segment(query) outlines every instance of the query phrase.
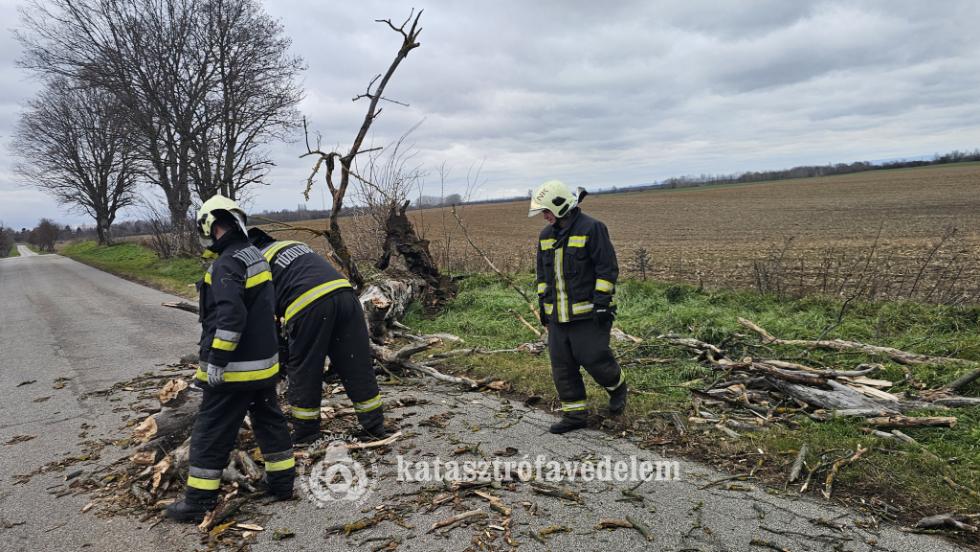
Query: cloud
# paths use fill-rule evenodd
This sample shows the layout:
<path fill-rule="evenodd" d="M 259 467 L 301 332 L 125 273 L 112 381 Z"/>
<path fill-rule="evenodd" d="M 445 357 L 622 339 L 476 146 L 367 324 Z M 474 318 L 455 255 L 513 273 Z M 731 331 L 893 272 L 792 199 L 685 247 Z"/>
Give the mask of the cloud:
<path fill-rule="evenodd" d="M 980 109 L 974 97 L 980 86 L 980 37 L 972 28 L 980 16 L 980 4 L 967 0 L 930 4 L 912 0 L 787 2 L 780 0 L 721 3 L 707 0 L 666 2 L 626 1 L 597 6 L 594 2 L 553 0 L 532 3 L 509 0 L 499 2 L 437 3 L 425 7 L 421 45 L 399 67 L 385 95 L 410 104 L 410 108 L 388 103 L 372 129 L 371 144 L 387 145 L 419 121 L 425 121 L 411 137 L 419 161 L 433 171 L 444 162 L 452 169 L 449 192 L 464 191 L 468 169 L 483 164 L 481 197 L 522 193 L 545 179 L 559 177 L 576 186 L 622 186 L 682 175 L 784 167 L 799 164 L 917 156 L 980 145 Z M 374 19 L 388 17 L 400 22 L 409 11 L 380 0 L 324 4 L 310 1 L 279 0 L 265 3 L 266 9 L 281 21 L 309 67 L 303 77 L 306 96 L 301 106 L 326 147 L 347 148 L 360 123 L 366 103 L 351 101 L 374 75 L 387 69 L 400 38 Z M 270 174 L 270 185 L 256 190 L 254 208 L 288 208 L 298 205 L 311 160 L 297 157 L 304 151 L 301 131 L 292 142 L 270 145 L 277 165 Z M 21 83 L 0 93 L 0 135 L 7 136 L 17 111 L 12 107 L 26 98 L 34 84 L 11 75 L 17 45 L 5 37 L 0 78 Z M 0 173 L 0 202 L 27 201 L 23 195 L 5 195 L 12 184 Z M 39 195 L 14 216 L 37 219 Z M 0 168 L 12 165 L 9 152 L 0 152 Z M 12 22 L 11 7 L 4 4 L 0 16 Z M 321 206 L 321 194 L 314 193 L 313 207 Z"/>

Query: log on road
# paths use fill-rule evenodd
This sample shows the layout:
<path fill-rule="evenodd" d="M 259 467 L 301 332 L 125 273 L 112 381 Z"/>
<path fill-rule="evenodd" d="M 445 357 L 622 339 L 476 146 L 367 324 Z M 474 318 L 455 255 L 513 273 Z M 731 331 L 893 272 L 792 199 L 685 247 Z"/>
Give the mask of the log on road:
<path fill-rule="evenodd" d="M 204 394 L 199 388 L 192 386 L 187 386 L 165 404 L 159 412 L 145 419 L 134 431 L 134 440 L 140 445 L 137 451 L 160 451 L 167 453 L 187 438 L 190 434 Z"/>

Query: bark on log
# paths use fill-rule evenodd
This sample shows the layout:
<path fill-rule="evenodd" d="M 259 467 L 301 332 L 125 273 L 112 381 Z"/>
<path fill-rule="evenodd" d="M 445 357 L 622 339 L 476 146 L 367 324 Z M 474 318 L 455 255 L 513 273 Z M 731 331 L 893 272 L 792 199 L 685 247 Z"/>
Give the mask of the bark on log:
<path fill-rule="evenodd" d="M 767 331 L 753 322 L 743 318 L 738 318 L 738 322 L 743 326 L 760 335 L 764 343 L 769 344 L 784 345 L 835 350 L 840 351 L 858 351 L 869 355 L 889 358 L 895 362 L 903 365 L 912 364 L 976 364 L 972 361 L 948 357 L 938 357 L 909 352 L 889 347 L 876 346 L 854 341 L 836 339 L 832 340 L 814 340 L 780 339 L 773 336 Z"/>
<path fill-rule="evenodd" d="M 183 390 L 157 413 L 149 417 L 137 428 L 136 440 L 141 443 L 137 451 L 151 451 L 160 450 L 168 452 L 189 437 L 203 397 L 202 391 L 195 387 L 191 386 Z M 138 431 L 141 427 L 146 431 Z"/>
<path fill-rule="evenodd" d="M 388 279 L 369 284 L 361 294 L 359 298 L 371 336 L 378 342 L 383 342 L 398 325 L 398 321 L 402 319 L 410 305 L 421 293 L 424 283 L 420 280 L 410 278 L 406 280 Z"/>
<path fill-rule="evenodd" d="M 384 270 L 388 267 L 392 254 L 397 251 L 404 261 L 408 271 L 425 282 L 424 294 L 422 298 L 423 308 L 429 313 L 440 309 L 455 296 L 457 290 L 455 282 L 449 276 L 441 274 L 429 250 L 429 241 L 419 237 L 406 213 L 410 202 L 406 201 L 400 206 L 391 204 L 385 226 L 386 235 L 383 255 L 376 266 L 379 270 Z"/>
<path fill-rule="evenodd" d="M 871 418 L 867 419 L 867 423 L 876 427 L 896 428 L 907 427 L 955 427 L 957 421 L 957 417 L 912 417 L 895 415 L 891 416 Z"/>
<path fill-rule="evenodd" d="M 178 302 L 166 302 L 162 303 L 162 306 L 173 308 L 184 311 L 193 313 L 194 314 L 198 314 L 198 306 L 194 304 L 187 302 L 182 301 Z"/>
<path fill-rule="evenodd" d="M 980 398 L 974 397 L 964 397 L 954 396 L 952 397 L 945 397 L 936 399 L 932 401 L 932 404 L 955 408 L 962 407 L 980 406 Z"/>
<path fill-rule="evenodd" d="M 916 523 L 915 528 L 920 529 L 951 529 L 975 533 L 980 530 L 976 525 L 971 525 L 977 518 L 973 516 L 948 513 L 923 518 Z"/>
<path fill-rule="evenodd" d="M 431 367 L 411 361 L 410 356 L 429 347 L 409 346 L 396 351 L 371 343 L 372 353 L 375 359 L 388 367 L 415 371 L 441 381 L 457 384 L 465 385 L 471 388 L 478 388 L 480 383 L 469 378 L 445 374 Z"/>
<path fill-rule="evenodd" d="M 974 381 L 980 378 L 980 368 L 977 368 L 961 376 L 949 384 L 945 387 L 947 390 L 955 392 L 968 385 Z"/>
<path fill-rule="evenodd" d="M 769 383 L 787 395 L 791 397 L 816 407 L 828 410 L 871 410 L 889 413 L 898 413 L 894 405 L 877 401 L 849 387 L 834 380 L 826 380 L 830 390 L 821 389 L 784 381 L 770 376 Z"/>

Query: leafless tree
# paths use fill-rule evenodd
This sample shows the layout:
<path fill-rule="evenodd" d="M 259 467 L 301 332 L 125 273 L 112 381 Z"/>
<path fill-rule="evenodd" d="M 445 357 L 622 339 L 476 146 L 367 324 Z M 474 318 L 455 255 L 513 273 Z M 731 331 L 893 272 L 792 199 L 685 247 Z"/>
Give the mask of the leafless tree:
<path fill-rule="evenodd" d="M 25 48 L 22 65 L 43 75 L 57 75 L 79 80 L 92 87 L 108 90 L 118 98 L 134 128 L 132 138 L 139 143 L 145 163 L 145 177 L 164 192 L 174 227 L 181 230 L 192 202 L 190 183 L 193 137 L 202 129 L 196 128 L 196 116 L 207 95 L 210 77 L 210 51 L 201 32 L 203 17 L 198 0 L 52 0 L 34 2 L 21 11 L 24 27 L 19 37 Z"/>
<path fill-rule="evenodd" d="M 282 28 L 263 13 L 255 0 L 33 0 L 22 12 L 23 28 L 17 35 L 26 50 L 19 64 L 44 76 L 64 76 L 113 93 L 133 126 L 132 140 L 139 146 L 144 178 L 164 192 L 174 231 L 187 231 L 187 213 L 193 201 L 193 192 L 208 195 L 220 189 L 236 196 L 243 186 L 260 181 L 268 162 L 261 152 L 262 144 L 287 128 L 299 95 L 292 79 L 301 68 L 300 61 L 285 54 L 290 41 L 282 37 Z"/>
<path fill-rule="evenodd" d="M 295 82 L 297 74 L 303 69 L 303 60 L 288 53 L 291 43 L 280 23 L 263 12 L 257 3 L 251 0 L 212 0 L 204 3 L 205 26 L 211 31 L 206 35 L 211 53 L 215 80 L 201 111 L 202 131 L 194 137 L 194 161 L 191 165 L 192 178 L 199 198 L 207 198 L 217 193 L 236 199 L 246 186 L 262 182 L 273 163 L 262 147 L 271 139 L 285 139 L 288 132 L 298 127 L 300 119 L 296 106 L 301 98 L 301 93 Z"/>
<path fill-rule="evenodd" d="M 137 183 L 133 148 L 127 136 L 129 126 L 114 96 L 101 89 L 81 88 L 74 86 L 63 77 L 49 82 L 39 95 L 29 103 L 27 111 L 21 116 L 14 139 L 14 149 L 26 160 L 16 168 L 27 182 L 53 195 L 61 203 L 83 212 L 94 220 L 99 243 L 106 244 L 111 240 L 110 230 L 119 210 L 132 204 Z"/>
<path fill-rule="evenodd" d="M 399 27 L 388 19 L 376 21 L 387 25 L 402 37 L 402 42 L 392 62 L 385 73 L 376 75 L 369 83 L 365 93 L 353 97 L 354 102 L 364 98 L 370 101 L 360 128 L 347 152 L 323 151 L 318 139 L 315 145 L 311 144 L 306 120 L 304 126 L 307 152 L 300 157 L 315 156 L 316 161 L 308 179 L 304 195 L 308 201 L 315 178 L 323 168 L 324 177 L 332 198 L 332 204 L 328 228 L 323 232 L 344 272 L 357 289 L 363 288 L 364 280 L 343 237 L 338 220 L 352 175 L 360 181 L 367 181 L 352 169 L 355 158 L 360 154 L 376 151 L 377 148 L 362 149 L 363 143 L 373 122 L 380 114 L 382 110 L 378 105 L 381 100 L 393 101 L 383 97 L 384 90 L 398 67 L 411 51 L 420 46 L 418 39 L 422 29 L 418 25 L 422 10 L 415 14 L 414 10 Z M 340 166 L 340 182 L 334 180 L 334 172 L 338 162 Z"/>

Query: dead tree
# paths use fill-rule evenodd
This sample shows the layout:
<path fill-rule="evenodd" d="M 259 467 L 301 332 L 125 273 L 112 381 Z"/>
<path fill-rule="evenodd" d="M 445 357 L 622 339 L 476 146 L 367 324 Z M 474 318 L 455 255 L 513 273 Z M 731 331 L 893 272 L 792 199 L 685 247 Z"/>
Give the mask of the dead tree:
<path fill-rule="evenodd" d="M 420 46 L 418 39 L 422 29 L 418 25 L 422 10 L 415 14 L 413 10 L 409 17 L 399 26 L 394 25 L 390 19 L 376 20 L 387 25 L 402 37 L 402 43 L 386 72 L 375 76 L 369 83 L 365 92 L 354 97 L 353 101 L 364 99 L 370 100 L 361 126 L 346 154 L 335 151 L 324 152 L 321 148 L 318 139 L 315 147 L 310 144 L 307 124 L 304 119 L 307 152 L 299 157 L 316 156 L 316 161 L 308 178 L 304 195 L 307 201 L 317 175 L 323 168 L 324 178 L 332 199 L 328 228 L 322 233 L 332 248 L 342 269 L 357 290 L 363 289 L 364 280 L 342 234 L 339 220 L 352 175 L 360 181 L 367 181 L 353 170 L 354 159 L 360 154 L 377 151 L 377 148 L 361 149 L 371 126 L 383 109 L 377 106 L 381 100 L 392 101 L 383 96 L 384 91 L 395 71 L 412 50 Z M 334 172 L 339 163 L 340 168 L 339 181 L 335 181 Z"/>

